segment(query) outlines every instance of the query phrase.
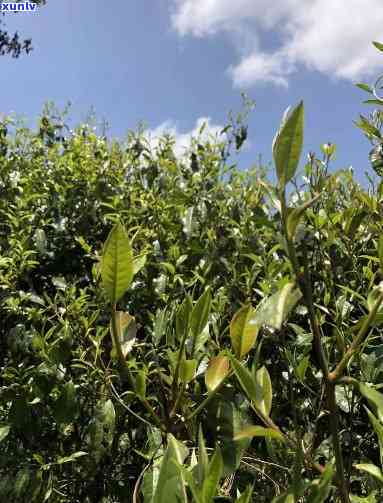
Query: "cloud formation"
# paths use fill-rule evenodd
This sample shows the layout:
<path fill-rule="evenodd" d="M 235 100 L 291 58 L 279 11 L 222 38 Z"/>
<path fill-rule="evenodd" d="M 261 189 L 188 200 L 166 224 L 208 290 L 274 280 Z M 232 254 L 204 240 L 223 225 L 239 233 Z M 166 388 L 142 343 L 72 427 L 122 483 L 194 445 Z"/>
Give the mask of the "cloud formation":
<path fill-rule="evenodd" d="M 223 126 L 211 122 L 211 118 L 207 117 L 201 117 L 196 120 L 195 125 L 192 130 L 184 133 L 180 132 L 175 122 L 170 120 L 168 120 L 153 129 L 146 130 L 145 135 L 149 141 L 152 148 L 156 148 L 159 140 L 165 133 L 172 135 L 175 139 L 174 153 L 178 158 L 182 157 L 185 152 L 190 146 L 193 137 L 195 138 L 199 137 L 203 141 L 207 140 L 209 136 L 214 136 L 219 135 L 223 128 Z M 204 123 L 207 123 L 201 135 L 199 133 Z"/>
<path fill-rule="evenodd" d="M 262 82 L 266 82 L 281 86 L 288 86 L 288 77 L 302 66 L 308 69 L 318 71 L 333 77 L 351 80 L 356 80 L 376 74 L 383 65 L 383 56 L 370 44 L 374 40 L 383 41 L 383 5 L 381 0 L 311 0 L 307 2 L 296 0 L 235 0 L 173 0 L 173 9 L 171 19 L 173 28 L 182 36 L 206 37 L 224 33 L 232 37 L 233 42 L 240 55 L 239 61 L 230 66 L 228 70 L 235 86 L 243 88 Z M 271 51 L 263 49 L 260 42 L 267 31 L 274 34 L 280 45 Z"/>

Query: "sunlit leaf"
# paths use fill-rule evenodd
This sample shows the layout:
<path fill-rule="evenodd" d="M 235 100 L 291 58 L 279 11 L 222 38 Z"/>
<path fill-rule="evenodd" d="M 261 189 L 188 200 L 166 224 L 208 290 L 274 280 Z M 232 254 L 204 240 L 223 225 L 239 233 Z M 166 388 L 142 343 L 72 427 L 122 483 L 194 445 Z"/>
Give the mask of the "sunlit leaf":
<path fill-rule="evenodd" d="M 378 481 L 382 484 L 383 484 L 383 475 L 382 470 L 378 467 L 376 465 L 367 463 L 362 463 L 364 464 L 358 464 L 354 465 L 356 469 L 363 471 L 371 475 Z"/>
<path fill-rule="evenodd" d="M 136 323 L 135 318 L 128 313 L 121 311 L 116 311 L 116 320 L 117 336 L 119 341 L 120 341 L 122 352 L 125 357 L 130 353 L 134 346 L 136 339 L 137 326 Z M 112 358 L 117 358 L 116 349 L 114 346 L 111 353 Z M 110 323 L 110 331 L 112 335 L 112 323 Z M 112 338 L 113 342 L 114 342 L 113 336 Z"/>
<path fill-rule="evenodd" d="M 358 382 L 357 387 L 359 391 L 367 400 L 375 412 L 378 416 L 379 420 L 383 423 L 383 394 L 372 388 L 363 383 Z"/>
<path fill-rule="evenodd" d="M 194 337 L 198 337 L 206 326 L 210 312 L 211 304 L 211 292 L 209 287 L 205 291 L 197 301 L 193 308 L 191 315 L 190 325 L 192 333 Z"/>
<path fill-rule="evenodd" d="M 133 255 L 130 241 L 124 228 L 121 223 L 117 223 L 111 230 L 105 243 L 101 263 L 101 276 L 103 285 L 111 303 L 117 303 L 129 287 L 132 281 L 134 272 Z"/>
<path fill-rule="evenodd" d="M 231 344 L 238 359 L 242 359 L 253 347 L 255 343 L 259 330 L 260 326 L 257 320 L 256 311 L 250 304 L 239 309 L 234 316 L 230 324 L 230 332 Z"/>
<path fill-rule="evenodd" d="M 295 288 L 295 283 L 287 283 L 283 288 L 271 296 L 262 301 L 256 310 L 255 322 L 260 326 L 267 325 L 279 330 L 282 326 L 283 323 L 302 296 L 301 291 L 297 288 Z"/>
<path fill-rule="evenodd" d="M 301 102 L 289 113 L 285 114 L 280 127 L 274 139 L 272 149 L 278 178 L 281 188 L 285 186 L 295 174 L 298 165 L 303 143 L 303 131 L 304 113 L 303 102 Z"/>
<path fill-rule="evenodd" d="M 237 433 L 233 440 L 240 440 L 244 438 L 265 437 L 272 438 L 278 440 L 283 441 L 284 439 L 283 435 L 278 431 L 271 428 L 267 428 L 260 426 L 249 426 Z"/>
<path fill-rule="evenodd" d="M 10 426 L 8 425 L 1 425 L 0 428 L 0 442 L 2 442 L 8 435 L 10 431 Z"/>
<path fill-rule="evenodd" d="M 225 356 L 221 355 L 211 359 L 205 374 L 205 383 L 208 390 L 212 391 L 218 387 L 228 374 L 230 368 L 229 359 Z"/>
<path fill-rule="evenodd" d="M 208 502 L 213 501 L 214 496 L 217 496 L 217 488 L 223 472 L 223 461 L 221 452 L 219 447 L 217 447 L 211 460 L 208 469 L 208 474 L 206 478 L 203 483 L 202 492 L 202 497 L 203 501 Z"/>
<path fill-rule="evenodd" d="M 272 385 L 270 377 L 266 367 L 262 367 L 257 371 L 255 375 L 256 379 L 256 399 L 254 403 L 259 410 L 266 416 L 269 416 L 271 410 L 272 400 Z"/>

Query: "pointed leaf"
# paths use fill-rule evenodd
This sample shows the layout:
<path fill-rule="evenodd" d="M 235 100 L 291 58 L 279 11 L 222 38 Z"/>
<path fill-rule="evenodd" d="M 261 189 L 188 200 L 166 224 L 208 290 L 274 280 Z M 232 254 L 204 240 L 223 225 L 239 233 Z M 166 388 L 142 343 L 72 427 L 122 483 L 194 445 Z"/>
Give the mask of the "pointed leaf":
<path fill-rule="evenodd" d="M 262 437 L 266 437 L 271 438 L 278 440 L 283 441 L 284 439 L 283 435 L 278 431 L 271 428 L 267 428 L 260 426 L 249 426 L 237 433 L 233 440 L 240 440 L 244 438 Z"/>
<path fill-rule="evenodd" d="M 211 359 L 205 374 L 205 383 L 208 390 L 209 391 L 216 389 L 226 377 L 228 375 L 230 367 L 229 360 L 226 356 L 221 355 Z"/>
<path fill-rule="evenodd" d="M 380 264 L 380 268 L 382 272 L 383 270 L 383 236 L 381 236 L 379 237 L 378 246 L 378 253 Z"/>
<path fill-rule="evenodd" d="M 361 89 L 371 94 L 373 94 L 373 92 L 370 86 L 366 84 L 362 83 L 357 83 L 356 86 Z"/>
<path fill-rule="evenodd" d="M 191 319 L 190 323 L 192 334 L 193 332 L 194 337 L 198 337 L 204 329 L 207 323 L 210 312 L 211 306 L 211 292 L 209 287 L 205 291 L 197 301 L 193 308 L 191 315 Z"/>
<path fill-rule="evenodd" d="M 113 304 L 117 303 L 129 287 L 132 281 L 134 269 L 133 264 L 133 255 L 130 242 L 124 228 L 121 223 L 117 223 L 111 230 L 105 243 L 101 263 L 101 276 L 103 285 L 110 301 Z"/>
<path fill-rule="evenodd" d="M 323 503 L 328 497 L 331 490 L 331 485 L 334 469 L 332 465 L 328 464 L 323 472 L 319 481 L 315 481 L 311 484 L 310 489 L 311 487 L 311 492 L 307 498 L 307 503 Z"/>
<path fill-rule="evenodd" d="M 379 50 L 383 52 L 383 44 L 379 42 L 375 41 L 372 42 L 375 47 Z"/>
<path fill-rule="evenodd" d="M 121 348 L 124 356 L 125 357 L 131 352 L 134 346 L 136 339 L 137 326 L 136 323 L 135 318 L 128 313 L 121 311 L 116 311 L 115 315 L 116 317 L 117 337 L 121 344 Z M 112 358 L 117 358 L 116 350 L 113 346 L 111 353 Z M 112 323 L 110 323 L 110 331 L 112 335 Z M 113 336 L 112 338 L 113 344 L 114 344 Z"/>
<path fill-rule="evenodd" d="M 189 295 L 187 295 L 181 305 L 178 309 L 176 315 L 176 334 L 179 341 L 181 341 L 188 329 L 193 308 L 192 302 Z"/>
<path fill-rule="evenodd" d="M 363 471 L 370 474 L 371 475 L 382 484 L 383 484 L 383 474 L 380 468 L 373 464 L 358 464 L 354 465 L 356 469 Z"/>
<path fill-rule="evenodd" d="M 197 476 L 199 485 L 202 485 L 208 473 L 208 468 L 209 462 L 205 442 L 201 424 L 199 428 L 198 441 L 198 457 Z"/>
<path fill-rule="evenodd" d="M 182 382 L 186 384 L 190 382 L 195 376 L 196 368 L 197 364 L 197 360 L 193 359 L 189 360 L 185 359 L 183 359 L 181 363 L 180 372 L 180 376 L 181 382 Z"/>
<path fill-rule="evenodd" d="M 8 435 L 10 431 L 10 426 L 8 425 L 4 425 L 0 426 L 0 442 L 2 442 Z"/>
<path fill-rule="evenodd" d="M 242 494 L 236 501 L 235 503 L 251 503 L 251 499 L 253 492 L 253 488 L 252 486 L 248 486 L 244 492 Z"/>
<path fill-rule="evenodd" d="M 256 315 L 255 320 L 258 325 L 267 325 L 279 330 L 281 329 L 283 323 L 302 296 L 301 291 L 295 287 L 294 283 L 287 283 L 283 288 L 271 296 L 262 301 L 256 310 Z"/>
<path fill-rule="evenodd" d="M 260 327 L 257 322 L 256 311 L 250 304 L 239 309 L 235 314 L 230 324 L 230 333 L 231 343 L 236 356 L 240 361 L 254 346 Z"/>
<path fill-rule="evenodd" d="M 235 358 L 231 357 L 230 360 L 235 373 L 238 380 L 249 401 L 255 403 L 258 397 L 256 387 L 255 379 L 251 372 L 245 367 Z"/>
<path fill-rule="evenodd" d="M 290 113 L 286 114 L 282 121 L 281 125 L 274 139 L 272 149 L 278 178 L 281 188 L 285 186 L 295 174 L 299 161 L 301 153 L 303 141 L 303 131 L 304 113 L 303 102 L 300 102 Z"/>
<path fill-rule="evenodd" d="M 372 407 L 374 411 L 378 416 L 379 420 L 383 423 L 383 395 L 375 389 L 371 388 L 365 384 L 361 383 L 358 383 L 357 387 L 359 391 L 367 400 Z"/>
<path fill-rule="evenodd" d="M 269 416 L 271 410 L 272 400 L 272 385 L 269 373 L 265 367 L 263 367 L 256 372 L 256 390 L 257 398 L 255 402 L 254 402 L 256 406 L 264 415 Z"/>
<path fill-rule="evenodd" d="M 173 460 L 182 465 L 188 454 L 188 450 L 185 445 L 176 439 L 173 435 L 169 434 L 168 437 L 168 446 L 162 461 L 158 481 L 152 503 L 167 503 L 171 501 L 178 501 L 178 499 L 182 497 L 184 484 L 182 476 L 178 468 L 172 461 Z"/>
<path fill-rule="evenodd" d="M 214 496 L 217 496 L 217 488 L 223 472 L 223 461 L 221 452 L 218 446 L 217 447 L 209 465 L 207 478 L 203 481 L 202 495 L 203 501 L 207 503 L 213 501 Z"/>
<path fill-rule="evenodd" d="M 134 276 L 144 267 L 146 263 L 147 257 L 146 255 L 142 255 L 134 257 L 133 262 L 133 276 Z"/>
<path fill-rule="evenodd" d="M 383 465 L 383 426 L 377 418 L 371 413 L 369 409 L 366 408 L 370 421 L 378 438 L 379 447 L 380 453 L 380 460 L 382 467 Z"/>

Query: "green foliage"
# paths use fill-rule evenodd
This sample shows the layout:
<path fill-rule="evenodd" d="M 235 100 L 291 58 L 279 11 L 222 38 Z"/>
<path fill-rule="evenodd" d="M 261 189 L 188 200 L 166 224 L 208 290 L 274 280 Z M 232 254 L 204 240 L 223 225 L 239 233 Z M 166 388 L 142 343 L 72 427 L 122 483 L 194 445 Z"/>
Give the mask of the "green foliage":
<path fill-rule="evenodd" d="M 106 503 L 127 501 L 151 503 L 174 502 L 300 503 L 381 501 L 383 422 L 381 329 L 383 324 L 381 183 L 365 191 L 353 180 L 351 171 L 328 172 L 336 145 L 321 144 L 322 160 L 310 152 L 302 180 L 296 175 L 303 142 L 303 103 L 285 117 L 272 147 L 279 186 L 270 184 L 261 165 L 242 173 L 230 162 L 231 148 L 240 148 L 248 132 L 240 116 L 225 128 L 225 136 L 195 140 L 183 157 L 175 157 L 172 137 L 162 137 L 154 149 L 143 132 L 129 133 L 126 143 L 105 140 L 86 124 L 66 134 L 63 120 L 47 106 L 36 132 L 5 119 L 0 130 L 0 446 L 0 501 Z M 357 124 L 377 149 L 381 143 L 379 115 L 372 120 L 362 116 Z"/>

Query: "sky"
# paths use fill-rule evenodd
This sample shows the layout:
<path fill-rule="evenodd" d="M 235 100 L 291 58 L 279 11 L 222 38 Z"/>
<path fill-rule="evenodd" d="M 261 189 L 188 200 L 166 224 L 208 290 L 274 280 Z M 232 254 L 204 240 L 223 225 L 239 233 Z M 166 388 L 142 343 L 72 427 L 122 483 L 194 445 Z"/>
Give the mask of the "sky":
<path fill-rule="evenodd" d="M 373 83 L 383 70 L 383 54 L 373 47 L 372 40 L 383 41 L 383 0 L 235 0 L 118 0 L 108 2 L 97 0 L 47 0 L 47 4 L 33 13 L 5 14 L 4 19 L 10 32 L 17 30 L 24 37 L 31 37 L 34 51 L 15 60 L 7 56 L 0 57 L 0 113 L 15 113 L 35 125 L 46 101 L 52 101 L 61 109 L 71 101 L 70 116 L 74 124 L 85 121 L 92 109 L 99 121 L 108 121 L 110 136 L 122 138 L 143 121 L 152 137 L 168 131 L 175 135 L 180 152 L 205 120 L 214 135 L 227 123 L 228 113 L 241 111 L 241 91 L 255 101 L 255 107 L 248 119 L 250 141 L 237 160 L 242 169 L 249 167 L 261 157 L 266 164 L 272 161 L 271 143 L 285 109 L 303 99 L 305 106 L 305 131 L 302 167 L 309 150 L 320 154 L 321 143 L 330 142 L 337 144 L 337 157 L 332 166 L 334 170 L 353 166 L 358 181 L 365 183 L 365 170 L 372 174 L 368 161 L 369 143 L 353 123 L 361 112 L 367 116 L 374 108 L 361 102 L 369 97 L 354 85 L 358 82 Z"/>

